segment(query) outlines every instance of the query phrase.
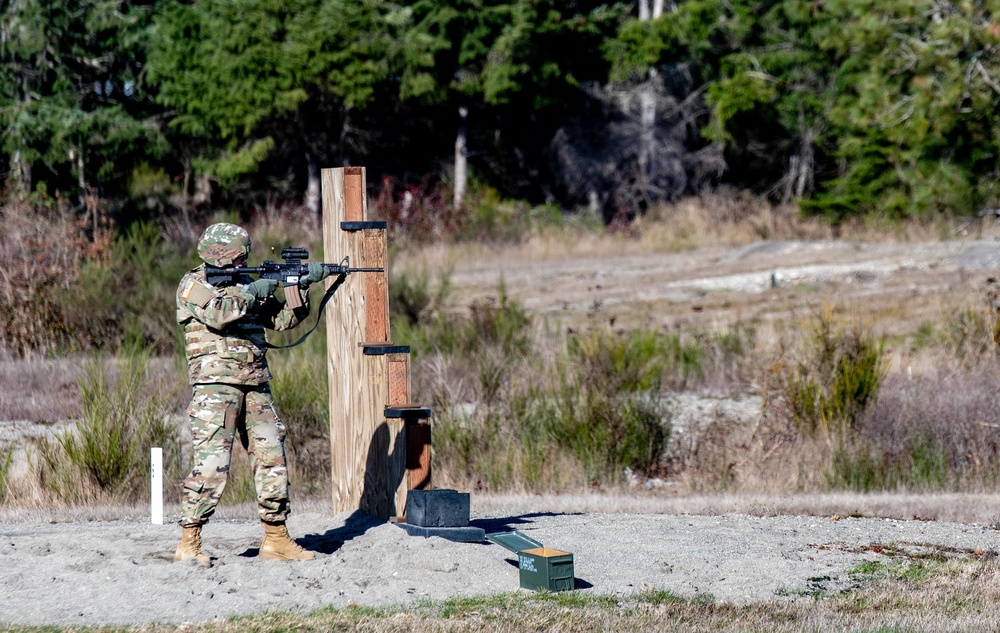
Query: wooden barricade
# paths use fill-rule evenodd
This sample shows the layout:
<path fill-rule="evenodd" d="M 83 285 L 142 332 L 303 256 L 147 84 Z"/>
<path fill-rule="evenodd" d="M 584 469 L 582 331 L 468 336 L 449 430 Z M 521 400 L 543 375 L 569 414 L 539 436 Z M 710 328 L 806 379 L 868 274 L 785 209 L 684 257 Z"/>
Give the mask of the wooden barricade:
<path fill-rule="evenodd" d="M 351 273 L 326 309 L 333 513 L 359 509 L 374 517 L 385 519 L 404 514 L 407 489 L 430 486 L 430 410 L 410 403 L 409 347 L 391 344 L 388 308 L 388 266 L 385 222 L 368 222 L 364 167 L 348 167 L 322 170 L 324 261 L 335 262 L 347 257 L 353 267 L 383 267 L 383 272 Z M 406 442 L 416 442 L 416 449 Z"/>

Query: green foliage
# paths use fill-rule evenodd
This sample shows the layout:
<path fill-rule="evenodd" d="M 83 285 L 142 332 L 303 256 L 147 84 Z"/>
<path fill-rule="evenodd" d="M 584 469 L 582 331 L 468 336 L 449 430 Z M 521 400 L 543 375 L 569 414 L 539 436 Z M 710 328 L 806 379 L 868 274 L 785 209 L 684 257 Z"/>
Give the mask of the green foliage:
<path fill-rule="evenodd" d="M 394 274 L 389 285 L 390 289 L 389 304 L 393 324 L 399 323 L 411 327 L 425 322 L 443 307 L 450 292 L 450 273 L 445 273 L 441 278 L 436 288 L 432 288 L 430 276 L 426 269 L 414 272 L 404 271 Z"/>
<path fill-rule="evenodd" d="M 229 184 L 234 182 L 241 176 L 254 173 L 276 145 L 272 137 L 250 141 L 237 148 L 226 151 L 213 160 L 200 159 L 193 162 L 194 166 L 200 171 L 215 175 L 222 184 Z"/>
<path fill-rule="evenodd" d="M 908 340 L 913 350 L 921 350 L 926 348 L 941 349 L 962 365 L 971 366 L 984 362 L 993 362 L 997 352 L 997 321 L 995 308 L 968 308 L 961 309 L 953 309 L 943 316 L 940 323 L 922 322 Z"/>
<path fill-rule="evenodd" d="M 445 312 L 442 308 L 450 291 L 450 280 L 447 274 L 439 281 L 436 289 L 432 290 L 430 278 L 424 273 L 412 274 L 402 273 L 392 279 L 398 280 L 390 299 L 390 314 L 402 317 L 399 321 L 394 321 L 394 339 L 412 345 L 418 354 L 431 349 L 447 354 L 473 354 L 486 349 L 496 351 L 502 360 L 520 357 L 530 350 L 531 341 L 528 330 L 531 324 L 531 317 L 518 302 L 509 299 L 503 280 L 498 284 L 498 297 L 473 301 L 468 307 L 468 316 Z"/>
<path fill-rule="evenodd" d="M 997 134 L 1000 60 L 996 45 L 1000 37 L 991 3 L 971 2 L 943 7 L 930 0 L 909 1 L 839 0 L 817 4 L 778 0 L 714 3 L 691 0 L 658 20 L 624 22 L 616 38 L 605 43 L 605 55 L 613 61 L 612 79 L 644 75 L 649 68 L 683 67 L 705 81 L 705 97 L 713 116 L 703 131 L 710 139 L 727 144 L 735 176 L 773 193 L 807 195 L 802 208 L 837 221 L 858 214 L 878 213 L 896 217 L 930 217 L 935 214 L 970 214 L 998 199 L 994 189 Z M 743 155 L 753 160 L 741 165 Z"/>
<path fill-rule="evenodd" d="M 493 336 L 486 350 L 470 350 L 480 371 L 475 409 L 443 410 L 435 427 L 436 453 L 453 476 L 477 479 L 487 488 L 496 489 L 517 485 L 533 489 L 561 489 L 589 485 L 617 485 L 623 478 L 626 467 L 645 474 L 654 471 L 669 433 L 668 414 L 659 393 L 669 361 L 665 345 L 655 333 L 635 332 L 620 335 L 597 333 L 571 336 L 563 353 L 546 364 L 536 359 L 528 345 L 504 346 L 504 341 L 521 340 L 521 336 Z M 512 321 L 523 334 L 529 323 L 519 319 Z M 496 320 L 510 325 L 508 315 Z M 493 332 L 506 329 L 494 324 Z"/>
<path fill-rule="evenodd" d="M 506 2 L 479 3 L 466 0 L 448 5 L 425 2 L 414 3 L 419 24 L 449 41 L 451 46 L 438 48 L 435 63 L 439 83 L 461 94 L 494 106 L 512 106 L 515 111 L 528 112 L 561 107 L 581 83 L 588 80 L 603 80 L 606 65 L 599 53 L 601 40 L 611 35 L 623 16 L 623 5 L 576 6 L 572 8 L 558 2 L 517 0 Z"/>
<path fill-rule="evenodd" d="M 634 20 L 623 21 L 615 37 L 606 39 L 603 44 L 605 57 L 611 61 L 610 80 L 625 81 L 632 78 L 645 76 L 651 68 L 674 63 L 692 63 L 694 73 L 711 72 L 717 67 L 719 56 L 728 51 L 733 39 L 741 37 L 752 22 L 744 3 L 739 2 L 723 4 L 709 0 L 690 0 L 678 4 L 676 11 L 666 14 L 655 20 L 644 21 Z"/>
<path fill-rule="evenodd" d="M 279 132 L 284 151 L 296 151 L 330 160 L 330 146 L 342 143 L 349 127 L 348 115 L 371 105 L 380 91 L 395 90 L 397 99 L 422 96 L 436 89 L 423 68 L 432 63 L 433 53 L 447 45 L 439 38 L 413 28 L 413 10 L 382 2 L 351 2 L 343 0 L 297 0 L 280 4 L 265 0 L 240 0 L 236 2 L 213 1 L 187 5 L 171 4 L 157 17 L 147 72 L 159 91 L 159 103 L 177 113 L 170 124 L 178 133 L 198 139 L 201 150 L 192 164 L 197 170 L 229 183 L 256 170 L 275 151 Z"/>
<path fill-rule="evenodd" d="M 108 360 L 102 357 L 93 358 L 79 385 L 82 403 L 81 416 L 74 427 L 59 434 L 55 441 L 45 439 L 38 447 L 42 483 L 53 493 L 66 502 L 85 503 L 102 500 L 134 501 L 148 490 L 150 448 L 156 446 L 164 448 L 164 465 L 175 470 L 179 455 L 175 428 L 168 420 L 164 397 L 146 382 L 149 351 L 136 347 L 127 350 L 116 370 L 116 377 L 109 375 Z"/>
<path fill-rule="evenodd" d="M 888 490 L 933 491 L 947 489 L 954 479 L 956 474 L 949 462 L 948 451 L 939 438 L 934 437 L 929 429 L 912 435 L 905 440 L 903 445 L 891 450 L 884 446 L 866 441 L 859 437 L 839 439 L 835 445 L 829 470 L 825 475 L 826 486 L 835 489 L 847 489 L 861 492 L 884 491 Z"/>
<path fill-rule="evenodd" d="M 886 370 L 886 362 L 883 355 L 883 343 L 859 328 L 848 331 L 834 329 L 831 312 L 827 311 L 818 318 L 809 349 L 793 366 L 784 366 L 781 382 L 783 393 L 800 431 L 808 435 L 822 434 L 840 438 L 847 437 L 855 429 L 861 413 L 876 398 Z"/>
<path fill-rule="evenodd" d="M 151 14 L 149 7 L 126 3 L 70 1 L 55 3 L 38 0 L 3 4 L 0 13 L 0 124 L 4 130 L 0 150 L 12 159 L 14 170 L 9 174 L 15 192 L 31 192 L 34 176 L 48 179 L 58 187 L 88 187 L 100 182 L 107 188 L 117 188 L 115 180 L 126 176 L 131 166 L 142 159 L 159 157 L 167 150 L 155 121 L 147 119 L 152 104 L 141 78 L 144 55 L 143 45 Z M 33 164 L 45 165 L 46 170 L 32 169 Z"/>
<path fill-rule="evenodd" d="M 955 480 L 956 473 L 946 441 L 932 426 L 938 421 L 917 416 L 912 429 L 907 429 L 909 418 L 897 407 L 889 406 L 890 412 L 881 414 L 878 422 L 872 421 L 870 414 L 886 379 L 887 363 L 883 355 L 883 343 L 859 327 L 849 330 L 834 329 L 831 312 L 827 311 L 819 317 L 807 348 L 793 364 L 779 365 L 782 394 L 793 416 L 798 431 L 805 437 L 819 440 L 829 449 L 824 481 L 829 488 L 861 491 L 892 490 L 943 490 Z M 924 337 L 935 336 L 929 327 L 922 327 Z M 891 395 L 908 401 L 914 394 Z"/>
<path fill-rule="evenodd" d="M 452 144 L 435 136 L 454 127 L 458 108 L 468 111 L 470 167 L 506 195 L 531 192 L 538 200 L 555 188 L 542 169 L 554 131 L 584 113 L 590 86 L 618 88 L 655 70 L 683 110 L 684 126 L 699 126 L 706 139 L 725 149 L 728 181 L 786 200 L 802 196 L 802 209 L 837 222 L 862 213 L 898 218 L 967 215 L 1000 203 L 996 187 L 1000 90 L 1000 33 L 994 4 L 980 0 L 942 5 L 934 0 L 832 0 L 811 4 L 792 0 L 685 0 L 652 21 L 633 18 L 628 4 L 534 0 L 434 2 L 430 1 L 258 0 L 129 3 L 25 0 L 0 7 L 0 162 L 7 164 L 8 191 L 21 199 L 40 189 L 80 193 L 72 198 L 81 211 L 87 193 L 113 196 L 112 212 L 126 203 L 134 165 L 148 164 L 151 174 L 163 169 L 184 201 L 193 179 L 223 183 L 228 198 L 299 197 L 305 177 L 324 165 L 371 162 L 391 173 L 426 173 L 451 160 Z M 469 229 L 462 237 L 511 239 L 530 206 L 491 203 L 458 210 L 445 224 Z M 161 214 L 169 210 L 162 200 L 147 208 Z M 375 159 L 391 143 L 395 157 Z"/>
<path fill-rule="evenodd" d="M 14 446 L 8 446 L 0 459 L 0 505 L 7 500 L 10 488 L 9 479 L 11 468 L 13 463 L 14 451 Z"/>
<path fill-rule="evenodd" d="M 154 167 L 145 162 L 132 169 L 129 180 L 128 191 L 130 197 L 142 208 L 152 211 L 161 212 L 170 204 L 172 197 L 181 195 L 181 188 L 175 183 L 171 182 L 170 177 L 163 168 Z"/>

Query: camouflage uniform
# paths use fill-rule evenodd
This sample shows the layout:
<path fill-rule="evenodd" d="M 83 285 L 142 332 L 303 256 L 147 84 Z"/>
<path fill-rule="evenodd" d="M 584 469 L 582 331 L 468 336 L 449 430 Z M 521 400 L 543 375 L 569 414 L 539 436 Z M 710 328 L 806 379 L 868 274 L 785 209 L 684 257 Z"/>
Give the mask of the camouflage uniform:
<path fill-rule="evenodd" d="M 266 360 L 265 328 L 283 330 L 296 327 L 309 313 L 307 289 L 299 289 L 304 306 L 294 310 L 272 296 L 260 301 L 243 289 L 253 279 L 243 275 L 232 285 L 218 287 L 207 284 L 204 264 L 188 272 L 181 280 L 176 294 L 177 320 L 183 327 L 189 378 L 194 393 L 188 411 L 193 436 L 194 468 L 183 484 L 182 527 L 202 525 L 211 517 L 226 485 L 233 443 L 237 433 L 250 458 L 257 493 L 260 519 L 270 522 L 283 522 L 289 512 L 287 471 L 284 447 L 285 427 L 278 414 L 268 384 L 271 377 Z M 250 250 L 250 237 L 242 228 L 229 224 L 215 224 L 206 229 L 199 244 L 199 254 L 207 264 L 226 267 L 242 263 Z"/>

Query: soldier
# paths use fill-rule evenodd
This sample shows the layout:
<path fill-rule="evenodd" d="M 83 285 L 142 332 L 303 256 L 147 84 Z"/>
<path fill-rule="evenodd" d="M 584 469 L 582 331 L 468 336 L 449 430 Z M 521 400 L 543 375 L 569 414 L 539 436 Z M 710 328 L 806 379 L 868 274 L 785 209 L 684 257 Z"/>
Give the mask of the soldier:
<path fill-rule="evenodd" d="M 226 485 L 235 434 L 249 454 L 258 498 L 258 513 L 265 533 L 258 555 L 265 559 L 310 560 L 315 556 L 290 539 L 285 524 L 289 509 L 287 470 L 284 447 L 285 427 L 277 412 L 269 386 L 271 377 L 265 357 L 266 345 L 264 328 L 283 330 L 295 327 L 309 315 L 308 288 L 328 275 L 320 263 L 309 263 L 309 274 L 300 280 L 301 308 L 291 309 L 273 295 L 278 282 L 268 279 L 253 280 L 244 274 L 234 283 L 214 287 L 206 282 L 205 265 L 240 268 L 246 265 L 252 242 L 244 228 L 229 223 L 214 223 L 204 231 L 197 249 L 203 263 L 183 276 L 176 293 L 177 321 L 183 326 L 189 378 L 194 393 L 188 410 L 193 438 L 194 469 L 184 481 L 181 518 L 182 538 L 176 549 L 175 560 L 196 559 L 202 566 L 211 567 L 211 559 L 201 550 L 201 528 L 213 514 Z"/>

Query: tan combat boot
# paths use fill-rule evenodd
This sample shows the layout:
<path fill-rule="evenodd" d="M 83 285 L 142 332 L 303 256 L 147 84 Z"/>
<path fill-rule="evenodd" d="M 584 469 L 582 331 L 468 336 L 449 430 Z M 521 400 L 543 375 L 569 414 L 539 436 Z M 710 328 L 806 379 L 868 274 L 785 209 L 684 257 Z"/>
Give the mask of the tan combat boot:
<path fill-rule="evenodd" d="M 180 561 L 194 558 L 202 566 L 208 568 L 212 566 L 210 557 L 201 550 L 201 526 L 195 526 L 183 526 L 183 532 L 181 540 L 177 547 L 174 559 Z"/>
<path fill-rule="evenodd" d="M 315 558 L 314 553 L 304 549 L 291 539 L 284 522 L 272 523 L 261 521 L 265 534 L 259 550 L 259 557 L 265 559 L 292 560 L 311 560 Z"/>

